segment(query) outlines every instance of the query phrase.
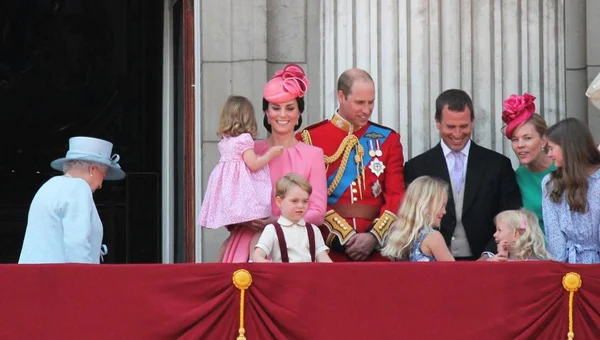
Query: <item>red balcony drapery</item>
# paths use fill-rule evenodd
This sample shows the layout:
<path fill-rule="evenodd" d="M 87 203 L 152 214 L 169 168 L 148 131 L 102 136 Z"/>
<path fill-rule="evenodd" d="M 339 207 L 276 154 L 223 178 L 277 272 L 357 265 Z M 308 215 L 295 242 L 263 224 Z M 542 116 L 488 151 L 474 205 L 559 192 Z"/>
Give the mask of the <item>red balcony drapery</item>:
<path fill-rule="evenodd" d="M 219 264 L 145 265 L 0 265 L 0 300 L 2 304 L 0 322 L 0 338 L 92 339 L 234 339 L 238 336 L 240 291 L 231 283 L 234 270 L 245 268 L 252 274 L 252 284 L 245 294 L 245 326 L 247 339 L 566 339 L 568 328 L 568 293 L 562 286 L 562 277 L 569 272 L 577 272 L 584 283 L 575 294 L 573 311 L 575 339 L 596 339 L 600 333 L 600 265 L 566 265 L 554 262 L 534 261 L 503 263 L 451 263 Z"/>

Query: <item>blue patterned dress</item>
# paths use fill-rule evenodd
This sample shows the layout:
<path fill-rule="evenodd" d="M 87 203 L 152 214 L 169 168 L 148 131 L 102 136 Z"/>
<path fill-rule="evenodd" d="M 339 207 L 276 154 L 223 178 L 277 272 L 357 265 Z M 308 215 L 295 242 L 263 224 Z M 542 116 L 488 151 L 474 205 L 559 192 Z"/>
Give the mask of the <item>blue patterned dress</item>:
<path fill-rule="evenodd" d="M 434 256 L 425 254 L 421 251 L 420 246 L 421 244 L 428 234 L 435 230 L 430 227 L 425 227 L 421 232 L 417 240 L 411 249 L 409 258 L 410 262 L 429 262 L 436 261 Z"/>
<path fill-rule="evenodd" d="M 584 213 L 572 212 L 564 196 L 559 203 L 555 203 L 550 200 L 546 184 L 550 179 L 550 175 L 545 176 L 542 182 L 543 197 L 542 206 L 545 229 L 547 249 L 554 259 L 562 262 L 582 264 L 600 263 L 600 169 L 588 177 L 589 185 L 587 195 L 588 211 Z"/>

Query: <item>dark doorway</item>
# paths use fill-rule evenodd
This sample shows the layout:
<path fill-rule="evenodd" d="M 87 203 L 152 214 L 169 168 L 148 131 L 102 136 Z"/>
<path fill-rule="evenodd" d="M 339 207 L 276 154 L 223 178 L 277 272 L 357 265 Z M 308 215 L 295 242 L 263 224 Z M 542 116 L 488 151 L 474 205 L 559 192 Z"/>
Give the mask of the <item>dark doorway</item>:
<path fill-rule="evenodd" d="M 161 263 L 161 214 L 160 183 L 161 156 L 163 0 L 0 0 L 0 146 L 0 263 L 15 263 L 18 259 L 25 230 L 29 205 L 36 191 L 47 179 L 58 174 L 48 166 L 52 160 L 64 156 L 68 147 L 68 138 L 74 136 L 91 136 L 114 142 L 113 152 L 120 154 L 120 164 L 128 175 L 125 181 L 107 182 L 94 196 L 104 227 L 104 243 L 109 247 L 104 263 Z"/>

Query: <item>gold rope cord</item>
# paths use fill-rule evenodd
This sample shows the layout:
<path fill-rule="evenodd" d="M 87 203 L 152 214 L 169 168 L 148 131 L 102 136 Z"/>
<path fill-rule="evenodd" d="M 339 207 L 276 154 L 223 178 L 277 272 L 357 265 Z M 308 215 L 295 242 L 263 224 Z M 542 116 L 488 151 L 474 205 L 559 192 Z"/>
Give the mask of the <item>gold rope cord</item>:
<path fill-rule="evenodd" d="M 569 311 L 568 309 L 569 315 L 569 330 L 567 334 L 567 340 L 574 340 L 573 319 L 573 301 L 574 293 L 582 286 L 582 281 L 580 275 L 574 272 L 569 272 L 563 277 L 562 282 L 563 286 L 565 290 L 569 291 Z"/>
<path fill-rule="evenodd" d="M 252 283 L 252 276 L 247 270 L 243 269 L 239 269 L 234 272 L 233 277 L 233 283 L 236 288 L 240 289 L 240 323 L 239 334 L 236 340 L 246 340 L 245 334 L 244 321 L 244 310 L 245 290 L 249 288 Z"/>
<path fill-rule="evenodd" d="M 358 145 L 357 156 L 358 154 L 362 160 L 362 154 L 364 154 L 364 150 L 360 144 L 358 138 L 354 135 L 347 135 L 342 141 L 336 152 L 331 156 L 325 156 L 325 163 L 326 167 L 339 159 L 343 153 L 343 156 L 340 165 L 332 182 L 327 191 L 330 196 L 338 185 L 342 178 L 346 168 L 350 153 L 354 147 Z"/>
<path fill-rule="evenodd" d="M 340 165 L 332 182 L 327 191 L 328 195 L 332 194 L 339 184 L 344 174 L 351 151 L 356 145 L 357 151 L 357 167 L 359 164 L 358 160 L 362 161 L 364 154 L 364 148 L 360 145 L 359 140 L 355 135 L 349 133 L 342 141 L 340 145 L 334 154 L 330 156 L 323 155 L 326 167 L 338 160 L 343 155 Z M 302 140 L 305 144 L 312 145 L 312 139 L 308 130 L 303 130 L 301 134 Z M 362 177 L 364 180 L 364 164 L 360 164 L 362 171 Z M 361 172 L 358 168 L 358 176 L 360 176 Z"/>

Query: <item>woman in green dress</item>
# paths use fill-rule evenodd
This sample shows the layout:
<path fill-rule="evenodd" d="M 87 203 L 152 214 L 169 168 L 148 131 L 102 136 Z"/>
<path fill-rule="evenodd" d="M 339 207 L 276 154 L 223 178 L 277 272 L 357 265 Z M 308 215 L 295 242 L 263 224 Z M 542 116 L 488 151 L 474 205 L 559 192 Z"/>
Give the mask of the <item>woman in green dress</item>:
<path fill-rule="evenodd" d="M 536 108 L 534 103 L 535 97 L 526 93 L 522 95 L 512 95 L 504 101 L 504 106 L 502 118 L 506 125 L 503 129 L 506 136 L 511 142 L 512 148 L 518 158 L 520 165 L 515 172 L 518 185 L 520 189 L 523 201 L 523 206 L 534 213 L 538 218 L 543 232 L 544 230 L 542 211 L 542 180 L 547 174 L 556 169 L 552 161 L 547 155 L 547 142 L 545 136 L 548 127 L 546 122 L 539 114 L 535 113 Z"/>

